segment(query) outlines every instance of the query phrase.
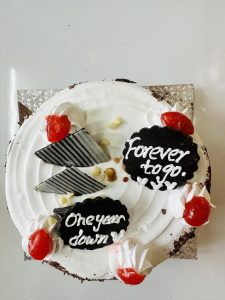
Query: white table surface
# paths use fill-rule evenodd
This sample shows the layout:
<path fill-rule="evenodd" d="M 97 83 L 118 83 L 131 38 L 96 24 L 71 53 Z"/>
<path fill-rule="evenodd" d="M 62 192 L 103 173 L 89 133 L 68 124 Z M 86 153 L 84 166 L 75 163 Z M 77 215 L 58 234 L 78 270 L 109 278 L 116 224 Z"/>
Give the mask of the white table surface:
<path fill-rule="evenodd" d="M 68 299 L 112 299 L 191 300 L 225 300 L 225 220 L 224 216 L 225 208 L 225 140 L 224 136 L 225 118 L 225 1 L 193 0 L 185 1 L 177 0 L 163 1 L 101 0 L 66 0 L 62 1 L 52 0 L 19 0 L 0 0 L 0 135 L 1 139 L 0 182 L 0 300 L 23 299 L 45 299 L 49 300 Z M 213 170 L 212 191 L 212 198 L 217 207 L 212 214 L 210 224 L 199 230 L 199 261 L 169 260 L 156 269 L 142 285 L 135 287 L 129 287 L 117 282 L 100 283 L 96 282 L 80 284 L 80 282 L 46 265 L 36 262 L 24 262 L 20 237 L 10 218 L 6 208 L 4 189 L 4 174 L 5 152 L 8 142 L 16 131 L 16 90 L 24 88 L 58 88 L 65 87 L 74 82 L 112 79 L 118 77 L 125 77 L 143 84 L 161 84 L 194 83 L 196 90 L 196 101 L 197 129 L 209 150 Z"/>

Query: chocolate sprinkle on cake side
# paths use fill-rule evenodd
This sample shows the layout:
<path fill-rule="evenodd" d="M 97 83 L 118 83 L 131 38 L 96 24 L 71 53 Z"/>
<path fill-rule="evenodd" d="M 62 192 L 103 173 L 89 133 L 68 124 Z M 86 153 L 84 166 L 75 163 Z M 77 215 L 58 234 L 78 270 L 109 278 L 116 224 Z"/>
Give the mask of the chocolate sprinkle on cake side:
<path fill-rule="evenodd" d="M 174 247 L 173 250 L 170 251 L 169 254 L 170 257 L 174 257 L 181 249 L 183 245 L 184 246 L 187 242 L 188 241 L 191 239 L 195 238 L 195 228 L 194 228 L 189 231 L 191 232 L 186 232 L 182 235 L 178 238 L 180 239 L 174 241 L 173 246 Z"/>
<path fill-rule="evenodd" d="M 57 262 L 53 261 L 44 261 L 41 263 L 46 263 L 60 271 L 64 273 L 64 275 L 66 274 L 72 276 L 72 277 L 77 279 L 81 281 L 82 284 L 85 281 L 96 281 L 103 282 L 109 280 L 118 280 L 115 277 L 110 279 L 95 279 L 83 278 L 75 274 L 71 273 L 63 267 Z"/>

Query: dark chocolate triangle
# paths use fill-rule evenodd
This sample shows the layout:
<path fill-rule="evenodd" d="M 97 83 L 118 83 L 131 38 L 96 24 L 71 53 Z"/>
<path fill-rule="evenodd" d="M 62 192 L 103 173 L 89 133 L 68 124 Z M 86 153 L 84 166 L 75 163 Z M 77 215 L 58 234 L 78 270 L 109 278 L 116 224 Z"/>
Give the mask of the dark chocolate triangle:
<path fill-rule="evenodd" d="M 32 112 L 27 106 L 26 107 L 23 103 L 19 102 L 18 101 L 19 117 L 19 125 L 22 125 L 26 118 L 27 119 L 31 114 L 32 116 Z"/>
<path fill-rule="evenodd" d="M 55 208 L 53 211 L 54 213 L 61 217 L 64 217 L 67 212 L 70 211 L 73 206 L 74 205 L 70 205 L 70 206 Z"/>
<path fill-rule="evenodd" d="M 86 174 L 82 172 L 76 167 L 71 167 L 53 176 L 45 181 L 41 183 L 34 188 L 38 191 L 50 193 L 56 193 L 60 194 L 73 193 L 78 196 L 85 194 L 90 194 L 101 190 L 106 186 L 91 177 Z"/>
<path fill-rule="evenodd" d="M 65 138 L 59 142 L 53 143 L 35 152 L 36 155 L 45 162 L 61 166 L 65 166 L 86 167 L 105 162 L 110 160 L 110 159 L 101 148 L 89 133 L 84 128 L 74 133 L 69 135 Z"/>

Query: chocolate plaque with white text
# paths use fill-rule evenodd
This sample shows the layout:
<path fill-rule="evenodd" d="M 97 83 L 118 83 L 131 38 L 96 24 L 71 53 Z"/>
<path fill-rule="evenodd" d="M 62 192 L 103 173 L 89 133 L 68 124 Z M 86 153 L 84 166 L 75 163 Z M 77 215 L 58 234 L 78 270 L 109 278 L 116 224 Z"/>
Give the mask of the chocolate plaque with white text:
<path fill-rule="evenodd" d="M 150 189 L 157 190 L 171 190 L 185 184 L 189 179 L 193 178 L 193 174 L 198 168 L 198 162 L 200 158 L 197 149 L 197 144 L 193 142 L 193 138 L 177 130 L 167 127 L 160 127 L 155 125 L 150 128 L 144 128 L 139 131 L 141 132 L 136 132 L 127 140 L 123 154 L 123 163 L 127 172 L 131 175 L 132 179 L 136 181 L 142 186 L 146 186 Z"/>
<path fill-rule="evenodd" d="M 113 243 L 112 233 L 118 233 L 122 230 L 126 231 L 129 223 L 129 215 L 126 206 L 122 204 L 119 200 L 113 200 L 109 198 L 104 198 L 98 197 L 94 199 L 87 199 L 80 203 L 76 203 L 65 215 L 60 222 L 59 233 L 60 231 L 60 236 L 63 240 L 65 245 L 68 245 L 72 248 L 86 249 L 91 250 L 103 247 Z"/>

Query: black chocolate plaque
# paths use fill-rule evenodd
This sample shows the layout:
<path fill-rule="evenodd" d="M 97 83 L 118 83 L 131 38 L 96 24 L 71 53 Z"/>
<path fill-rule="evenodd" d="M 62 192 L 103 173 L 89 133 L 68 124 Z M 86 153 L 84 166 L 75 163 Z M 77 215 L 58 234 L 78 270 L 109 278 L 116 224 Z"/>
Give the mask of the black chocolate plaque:
<path fill-rule="evenodd" d="M 129 215 L 126 206 L 122 204 L 119 200 L 113 200 L 109 198 L 104 198 L 98 197 L 94 199 L 87 199 L 80 203 L 76 203 L 65 215 L 60 222 L 59 230 L 61 238 L 63 239 L 65 245 L 68 245 L 72 248 L 87 249 L 92 250 L 98 248 L 114 243 L 111 234 L 113 232 L 119 233 L 122 229 L 126 231 L 129 223 Z"/>
<path fill-rule="evenodd" d="M 126 143 L 123 153 L 124 157 L 123 162 L 127 172 L 131 175 L 132 179 L 136 181 L 141 185 L 146 186 L 150 189 L 157 190 L 171 190 L 179 186 L 184 185 L 187 181 L 193 177 L 193 173 L 198 169 L 198 162 L 200 158 L 197 151 L 197 144 L 193 142 L 193 140 L 191 136 L 186 135 L 179 131 L 168 127 L 160 127 L 155 125 L 150 128 L 144 128 L 139 131 L 141 132 L 135 132 Z"/>

